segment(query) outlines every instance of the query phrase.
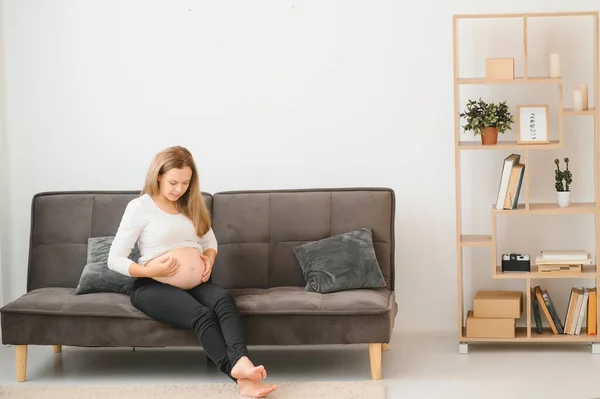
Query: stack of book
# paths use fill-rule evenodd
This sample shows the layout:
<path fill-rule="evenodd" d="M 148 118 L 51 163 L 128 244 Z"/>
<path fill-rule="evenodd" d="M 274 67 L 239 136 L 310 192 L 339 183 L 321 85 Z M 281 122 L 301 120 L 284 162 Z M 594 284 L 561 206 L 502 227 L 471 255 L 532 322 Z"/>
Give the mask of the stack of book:
<path fill-rule="evenodd" d="M 580 287 L 572 287 L 564 319 L 560 319 L 550 296 L 547 291 L 539 286 L 531 288 L 531 300 L 535 325 L 535 329 L 538 334 L 543 334 L 543 329 L 542 318 L 545 317 L 551 329 L 554 334 L 575 335 L 581 335 L 582 332 L 592 336 L 597 335 L 597 292 L 596 288 Z"/>
<path fill-rule="evenodd" d="M 591 254 L 584 250 L 544 250 L 536 257 L 536 261 L 538 272 L 551 273 L 583 273 L 583 265 L 591 265 L 592 261 Z"/>
<path fill-rule="evenodd" d="M 520 155 L 514 153 L 505 158 L 501 175 L 496 206 L 496 209 L 501 210 L 511 210 L 517 207 L 520 192 L 523 180 L 525 168 L 524 164 L 520 162 Z"/>
<path fill-rule="evenodd" d="M 582 288 L 572 287 L 565 318 L 564 334 L 573 335 L 580 335 L 580 333 L 586 317 L 586 310 L 590 313 L 587 322 L 589 327 L 593 327 L 593 331 L 588 327 L 588 335 L 595 335 L 595 324 L 596 326 L 595 315 L 592 309 L 595 309 L 596 299 L 596 292 L 595 288 L 580 287 Z M 592 295 L 590 297 L 590 290 Z"/>

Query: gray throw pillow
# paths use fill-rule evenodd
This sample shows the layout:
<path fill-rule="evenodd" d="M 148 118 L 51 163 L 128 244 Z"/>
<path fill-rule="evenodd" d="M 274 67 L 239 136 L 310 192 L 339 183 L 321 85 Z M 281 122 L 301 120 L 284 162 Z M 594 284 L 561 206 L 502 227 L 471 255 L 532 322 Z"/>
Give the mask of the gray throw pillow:
<path fill-rule="evenodd" d="M 77 295 L 84 294 L 106 292 L 110 292 L 121 293 L 126 295 L 130 294 L 134 278 L 109 269 L 107 264 L 110 248 L 115 236 L 106 236 L 104 237 L 92 237 L 88 239 L 87 262 L 82 273 L 77 287 L 75 291 Z M 137 262 L 141 256 L 138 247 L 136 243 L 129 257 L 133 262 Z"/>
<path fill-rule="evenodd" d="M 364 288 L 380 288 L 386 286 L 375 252 L 372 239 L 372 231 L 368 228 L 361 228 L 356 230 L 301 245 L 292 249 L 302 269 L 306 282 L 305 291 L 323 293 L 327 293 L 346 290 Z"/>

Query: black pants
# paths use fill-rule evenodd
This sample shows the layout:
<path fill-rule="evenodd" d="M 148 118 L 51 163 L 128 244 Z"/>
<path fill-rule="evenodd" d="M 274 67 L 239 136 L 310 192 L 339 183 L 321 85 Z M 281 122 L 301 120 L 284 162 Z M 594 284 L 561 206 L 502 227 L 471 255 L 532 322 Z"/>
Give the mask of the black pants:
<path fill-rule="evenodd" d="M 133 306 L 155 320 L 180 328 L 193 329 L 200 341 L 207 355 L 219 368 L 223 372 L 234 381 L 237 380 L 231 376 L 231 369 L 242 356 L 247 356 L 248 352 L 245 344 L 240 316 L 235 301 L 230 293 L 224 289 L 210 282 L 204 283 L 190 290 L 185 290 L 166 284 L 161 283 L 151 278 L 136 278 L 130 296 Z"/>

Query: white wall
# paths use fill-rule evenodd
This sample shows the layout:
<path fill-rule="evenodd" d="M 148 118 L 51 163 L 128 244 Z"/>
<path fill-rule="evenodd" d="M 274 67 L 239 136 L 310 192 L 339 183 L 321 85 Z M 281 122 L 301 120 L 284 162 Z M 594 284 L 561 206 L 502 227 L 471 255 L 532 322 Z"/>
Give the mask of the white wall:
<path fill-rule="evenodd" d="M 242 189 L 360 186 L 390 186 L 397 192 L 397 291 L 400 310 L 396 328 L 453 332 L 456 327 L 456 303 L 452 53 L 452 13 L 552 11 L 564 10 L 563 1 L 512 0 L 501 3 L 466 0 L 449 2 L 430 0 L 414 2 L 410 12 L 404 1 L 382 1 L 146 1 L 67 2 L 3 1 L 2 32 L 5 41 L 6 121 L 9 184 L 6 210 L 10 211 L 3 254 L 6 261 L 7 299 L 15 299 L 25 291 L 30 202 L 35 193 L 47 190 L 103 189 L 140 189 L 151 156 L 167 145 L 182 144 L 194 151 L 201 173 L 203 191 Z M 496 191 L 502 152 L 469 153 L 463 168 L 476 184 L 465 184 L 465 227 L 489 233 L 489 209 Z M 552 199 L 552 160 L 555 155 L 571 155 L 578 186 L 572 200 L 588 199 L 592 192 L 584 186 L 591 180 L 583 154 L 591 131 L 570 131 L 578 140 L 564 151 L 535 157 L 540 184 L 531 199 Z M 485 56 L 508 56 L 509 51 L 494 43 L 508 35 L 502 30 L 493 35 L 474 31 L 464 38 L 477 57 L 462 58 L 461 71 L 483 74 L 482 61 Z M 467 290 L 495 285 L 489 277 L 489 253 L 467 254 L 469 269 L 465 282 Z M 508 98 L 512 107 L 519 101 L 545 101 L 544 93 L 516 86 L 494 94 L 483 87 L 461 92 L 461 104 L 469 96 L 489 94 L 494 99 Z M 521 226 L 530 246 L 504 241 L 499 250 L 536 250 L 539 241 L 528 234 L 562 232 L 554 222 L 535 220 Z M 552 43 L 539 38 L 533 63 L 543 69 L 544 52 L 553 49 Z M 577 42 L 558 41 L 564 55 L 586 52 Z M 571 1 L 570 10 L 597 10 L 597 0 Z M 576 244 L 593 225 L 587 224 L 570 237 Z M 486 197 L 484 201 L 473 199 L 476 192 Z M 507 240 L 507 226 L 498 226 Z"/>

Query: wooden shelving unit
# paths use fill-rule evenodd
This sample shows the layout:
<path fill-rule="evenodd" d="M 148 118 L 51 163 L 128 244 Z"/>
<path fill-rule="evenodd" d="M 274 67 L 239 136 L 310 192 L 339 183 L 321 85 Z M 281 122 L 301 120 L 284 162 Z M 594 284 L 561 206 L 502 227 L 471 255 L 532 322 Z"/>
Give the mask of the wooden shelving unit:
<path fill-rule="evenodd" d="M 592 353 L 600 353 L 600 335 L 589 336 L 583 328 L 580 335 L 555 334 L 549 329 L 545 329 L 543 334 L 537 334 L 532 326 L 533 316 L 530 291 L 532 280 L 543 279 L 592 279 L 594 287 L 598 287 L 599 272 L 596 265 L 585 266 L 583 273 L 561 274 L 539 273 L 535 264 L 535 255 L 531 260 L 532 265 L 530 273 L 503 273 L 498 263 L 497 242 L 499 238 L 496 233 L 497 217 L 508 215 L 523 215 L 564 214 L 568 215 L 587 214 L 595 215 L 595 256 L 600 256 L 600 187 L 598 175 L 600 171 L 600 120 L 598 112 L 599 105 L 599 56 L 598 52 L 599 28 L 599 11 L 581 12 L 455 15 L 453 21 L 454 95 L 455 152 L 456 253 L 458 296 L 458 340 L 460 353 L 467 353 L 469 342 L 505 342 L 582 343 L 591 344 Z M 515 141 L 500 141 L 495 145 L 484 145 L 475 141 L 460 141 L 461 123 L 459 115 L 464 107 L 459 98 L 459 89 L 461 85 L 518 85 L 551 84 L 556 86 L 558 93 L 558 140 L 553 140 L 546 144 L 519 144 Z M 527 40 L 528 21 L 534 18 L 569 18 L 582 16 L 591 17 L 593 21 L 593 84 L 589 84 L 590 100 L 590 108 L 581 112 L 563 107 L 563 78 L 553 78 L 540 76 L 528 77 Z M 572 203 L 566 208 L 561 208 L 555 203 L 540 203 L 530 202 L 529 187 L 536 182 L 531 182 L 527 166 L 530 162 L 530 151 L 540 151 L 561 149 L 572 132 L 563 132 L 563 117 L 594 117 L 594 202 Z M 513 210 L 498 210 L 491 206 L 490 211 L 492 229 L 491 234 L 471 234 L 462 231 L 461 188 L 461 157 L 464 152 L 472 150 L 483 151 L 523 151 L 522 161 L 526 166 L 521 196 L 525 201 Z M 468 338 L 466 332 L 466 313 L 464 309 L 465 299 L 463 295 L 463 251 L 470 247 L 489 248 L 491 254 L 490 277 L 494 279 L 519 280 L 524 281 L 524 310 L 527 322 L 527 327 L 516 327 L 516 338 Z M 523 44 L 523 76 L 512 79 L 487 79 L 483 77 L 459 77 L 458 23 L 463 19 L 484 19 L 515 18 L 522 20 Z M 600 323 L 600 303 L 598 309 L 597 323 Z M 600 332 L 600 326 L 596 329 Z"/>

